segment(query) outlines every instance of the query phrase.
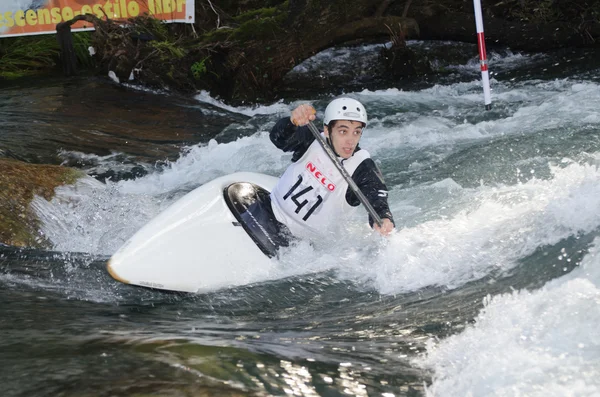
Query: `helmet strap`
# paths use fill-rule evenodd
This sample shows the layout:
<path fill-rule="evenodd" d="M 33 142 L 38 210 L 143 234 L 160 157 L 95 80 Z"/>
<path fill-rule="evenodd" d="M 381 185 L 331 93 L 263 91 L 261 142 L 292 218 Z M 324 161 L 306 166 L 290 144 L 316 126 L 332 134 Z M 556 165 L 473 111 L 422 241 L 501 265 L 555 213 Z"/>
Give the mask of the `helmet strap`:
<path fill-rule="evenodd" d="M 328 144 L 330 146 L 334 153 L 337 157 L 343 157 L 339 155 L 336 151 L 328 135 L 326 138 L 327 145 Z"/>
<path fill-rule="evenodd" d="M 333 151 L 336 156 L 338 157 L 342 157 L 336 151 L 334 147 L 330 138 L 330 137 L 332 133 L 332 127 L 331 129 L 332 124 L 335 124 L 335 121 L 333 121 L 327 126 L 326 126 L 328 133 L 328 134 L 326 137 L 326 141 L 327 143 Z"/>

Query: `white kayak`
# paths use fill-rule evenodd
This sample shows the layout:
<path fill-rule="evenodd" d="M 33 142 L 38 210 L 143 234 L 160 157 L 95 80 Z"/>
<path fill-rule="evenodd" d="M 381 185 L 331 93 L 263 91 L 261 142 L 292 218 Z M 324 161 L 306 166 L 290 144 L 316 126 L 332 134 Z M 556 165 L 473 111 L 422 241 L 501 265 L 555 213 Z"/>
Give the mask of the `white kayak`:
<path fill-rule="evenodd" d="M 258 196 L 268 194 L 276 184 L 277 178 L 263 174 L 240 172 L 218 178 L 195 189 L 174 203 L 134 234 L 108 261 L 107 270 L 113 278 L 127 284 L 166 290 L 197 293 L 211 291 L 255 281 L 257 274 L 268 274 L 274 265 L 267 249 L 248 232 L 240 220 L 239 214 Z"/>

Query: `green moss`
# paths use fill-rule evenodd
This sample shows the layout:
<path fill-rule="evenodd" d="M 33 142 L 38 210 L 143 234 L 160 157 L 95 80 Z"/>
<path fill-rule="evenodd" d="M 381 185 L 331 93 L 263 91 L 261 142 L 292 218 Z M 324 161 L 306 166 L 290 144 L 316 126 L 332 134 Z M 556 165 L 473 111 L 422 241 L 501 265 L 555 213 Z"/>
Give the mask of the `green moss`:
<path fill-rule="evenodd" d="M 215 43 L 224 42 L 228 41 L 235 31 L 235 28 L 227 27 L 222 27 L 224 28 L 216 29 L 212 30 L 203 34 L 199 38 L 200 42 L 205 43 Z"/>
<path fill-rule="evenodd" d="M 73 32 L 72 35 L 74 51 L 78 61 L 79 65 L 85 68 L 91 68 L 94 64 L 94 57 L 93 59 L 89 52 L 89 47 L 92 46 L 92 32 L 86 31 L 80 32 Z"/>
<path fill-rule="evenodd" d="M 87 175 L 82 171 L 76 169 L 63 167 L 63 171 L 62 175 L 59 180 L 61 184 L 68 185 L 72 185 L 78 180 Z"/>
<path fill-rule="evenodd" d="M 137 35 L 146 34 L 150 35 L 159 41 L 166 41 L 169 37 L 169 32 L 167 24 L 156 18 L 147 14 L 145 14 L 131 19 L 132 25 L 134 27 L 134 31 Z"/>
<path fill-rule="evenodd" d="M 248 20 L 232 33 L 232 39 L 242 41 L 266 39 L 272 39 L 285 30 L 281 27 L 287 17 L 283 14 L 275 16 L 259 19 Z"/>
<path fill-rule="evenodd" d="M 78 170 L 70 168 L 52 165 L 35 165 L 12 160 L 0 159 L 0 241 L 8 245 L 43 247 L 46 243 L 39 235 L 39 222 L 35 216 L 30 210 L 30 204 L 35 195 L 40 196 L 47 200 L 51 200 L 54 195 L 54 189 L 58 186 L 74 183 L 86 174 Z"/>
<path fill-rule="evenodd" d="M 253 10 L 240 14 L 233 18 L 236 22 L 241 23 L 247 22 L 247 21 L 255 19 L 260 19 L 274 17 L 280 13 L 279 9 L 275 7 L 271 7 L 269 8 L 264 8 Z"/>
<path fill-rule="evenodd" d="M 54 36 L 44 35 L 42 36 L 27 36 L 12 38 L 7 38 L 0 40 L 0 77 L 8 79 L 38 74 L 54 67 L 59 56 L 59 51 L 58 44 Z"/>
<path fill-rule="evenodd" d="M 282 27 L 287 17 L 288 2 L 287 1 L 277 6 L 262 8 L 249 11 L 237 15 L 232 19 L 240 25 L 234 28 L 230 27 L 211 30 L 200 37 L 201 42 L 206 43 L 224 42 L 233 40 L 238 41 L 245 41 L 265 39 L 271 39 L 283 31 Z"/>
<path fill-rule="evenodd" d="M 207 70 L 206 62 L 210 58 L 208 57 L 203 58 L 203 59 L 192 64 L 191 68 L 192 75 L 194 79 L 199 80 L 206 74 Z"/>
<path fill-rule="evenodd" d="M 165 61 L 172 60 L 173 58 L 180 59 L 186 55 L 186 51 L 175 43 L 171 41 L 153 41 L 148 44 L 159 52 L 159 57 Z"/>
<path fill-rule="evenodd" d="M 0 42 L 0 78 L 10 79 L 40 74 L 45 73 L 49 70 L 55 68 L 60 58 L 60 49 L 57 41 L 55 35 L 38 35 L 36 36 L 24 36 L 12 38 L 3 38 Z M 89 68 L 93 66 L 93 60 L 89 53 L 88 49 L 91 44 L 91 32 L 72 32 L 74 50 L 79 66 L 85 68 Z"/>
<path fill-rule="evenodd" d="M 171 64 L 167 73 L 167 77 L 168 77 L 172 80 L 176 79 L 174 78 L 176 72 L 175 67 L 173 64 Z"/>

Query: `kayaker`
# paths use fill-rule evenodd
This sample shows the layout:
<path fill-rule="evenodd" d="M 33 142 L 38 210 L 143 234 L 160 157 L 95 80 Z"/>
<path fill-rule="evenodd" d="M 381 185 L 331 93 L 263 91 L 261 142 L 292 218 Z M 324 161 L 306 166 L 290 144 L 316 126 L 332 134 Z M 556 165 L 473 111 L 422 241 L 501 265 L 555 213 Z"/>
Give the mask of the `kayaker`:
<path fill-rule="evenodd" d="M 330 230 L 349 210 L 360 205 L 359 200 L 307 126 L 310 121 L 315 121 L 317 111 L 310 104 L 301 104 L 292 111 L 290 117 L 281 118 L 270 131 L 270 138 L 274 145 L 285 152 L 292 152 L 292 163 L 280 178 L 270 194 L 270 203 L 261 202 L 251 206 L 244 218 L 251 224 L 262 229 L 274 245 L 286 245 L 285 236 L 290 234 L 297 237 L 311 237 Z M 384 236 L 389 235 L 394 228 L 394 221 L 387 201 L 388 191 L 380 171 L 367 151 L 360 148 L 358 143 L 367 125 L 367 114 L 363 105 L 357 100 L 350 98 L 338 98 L 329 103 L 324 114 L 324 136 L 346 170 L 382 220 L 382 226 L 377 225 L 369 214 L 369 222 L 372 228 Z"/>

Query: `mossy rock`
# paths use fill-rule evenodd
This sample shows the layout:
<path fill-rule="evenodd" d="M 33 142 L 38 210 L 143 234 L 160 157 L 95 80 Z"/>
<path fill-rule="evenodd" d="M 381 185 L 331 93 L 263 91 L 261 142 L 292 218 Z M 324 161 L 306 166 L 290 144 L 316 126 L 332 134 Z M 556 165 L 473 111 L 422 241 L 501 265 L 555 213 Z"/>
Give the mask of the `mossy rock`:
<path fill-rule="evenodd" d="M 262 8 L 248 11 L 233 17 L 233 20 L 239 23 L 243 23 L 251 20 L 268 18 L 276 16 L 282 13 L 278 8 L 274 7 L 268 8 Z"/>
<path fill-rule="evenodd" d="M 282 27 L 286 17 L 284 13 L 279 15 L 256 19 L 251 19 L 246 21 L 233 31 L 231 36 L 233 40 L 239 40 L 244 42 L 254 40 L 261 40 L 274 39 L 279 35 L 285 33 L 284 29 Z"/>
<path fill-rule="evenodd" d="M 39 221 L 30 208 L 30 204 L 35 196 L 39 196 L 50 201 L 54 195 L 55 188 L 62 185 L 72 184 L 85 175 L 82 171 L 71 168 L 53 165 L 38 165 L 7 159 L 0 159 L 0 242 L 6 244 L 15 246 L 44 247 L 48 244 L 39 233 Z"/>

